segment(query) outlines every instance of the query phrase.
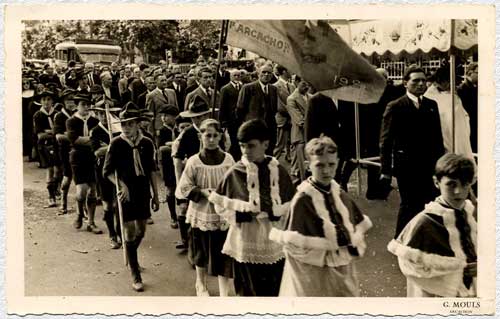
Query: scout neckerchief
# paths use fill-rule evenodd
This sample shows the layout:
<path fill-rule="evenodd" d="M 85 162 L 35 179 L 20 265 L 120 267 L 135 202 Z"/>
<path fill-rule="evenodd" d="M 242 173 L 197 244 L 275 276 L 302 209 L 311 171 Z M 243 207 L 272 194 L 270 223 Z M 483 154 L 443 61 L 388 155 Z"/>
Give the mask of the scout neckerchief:
<path fill-rule="evenodd" d="M 89 136 L 89 132 L 88 123 L 87 123 L 90 117 L 90 114 L 89 114 L 85 117 L 82 116 L 77 112 L 73 115 L 77 118 L 81 119 L 83 122 L 83 135 L 84 137 Z"/>
<path fill-rule="evenodd" d="M 50 128 L 51 129 L 53 129 L 53 122 L 52 117 L 51 117 L 54 112 L 54 108 L 51 108 L 50 112 L 46 112 L 48 111 L 42 106 L 40 109 L 40 111 L 46 115 L 47 115 L 48 120 Z"/>
<path fill-rule="evenodd" d="M 108 135 L 109 137 L 109 132 L 107 128 L 101 123 L 103 122 L 99 122 L 99 124 L 98 124 Z"/>
<path fill-rule="evenodd" d="M 63 107 L 61 110 L 62 113 L 68 118 L 70 118 L 71 117 L 65 108 Z"/>
<path fill-rule="evenodd" d="M 142 133 L 138 130 L 138 134 L 135 140 L 135 143 L 125 136 L 125 134 L 121 133 L 120 136 L 123 140 L 129 144 L 129 145 L 133 150 L 134 167 L 136 175 L 137 176 L 145 176 L 145 175 L 141 161 L 140 155 L 139 151 L 138 146 L 143 137 Z"/>

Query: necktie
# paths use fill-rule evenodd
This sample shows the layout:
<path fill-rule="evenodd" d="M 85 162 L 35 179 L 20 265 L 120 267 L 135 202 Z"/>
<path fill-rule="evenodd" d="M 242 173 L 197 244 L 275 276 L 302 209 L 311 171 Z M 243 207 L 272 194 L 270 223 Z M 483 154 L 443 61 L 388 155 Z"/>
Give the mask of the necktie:
<path fill-rule="evenodd" d="M 210 89 L 207 89 L 206 93 L 207 93 L 208 98 L 211 104 L 211 93 Z"/>
<path fill-rule="evenodd" d="M 169 102 L 169 100 L 164 90 L 162 90 L 162 93 L 164 97 L 167 102 L 168 104 Z"/>
<path fill-rule="evenodd" d="M 89 132 L 88 125 L 87 120 L 88 122 L 88 117 L 86 118 L 82 118 L 83 122 L 83 136 L 89 136 Z"/>
<path fill-rule="evenodd" d="M 422 104 L 422 98 L 420 97 L 418 97 L 418 106 L 419 110 Z"/>
<path fill-rule="evenodd" d="M 264 87 L 264 94 L 267 95 L 268 95 L 268 88 L 266 84 Z"/>

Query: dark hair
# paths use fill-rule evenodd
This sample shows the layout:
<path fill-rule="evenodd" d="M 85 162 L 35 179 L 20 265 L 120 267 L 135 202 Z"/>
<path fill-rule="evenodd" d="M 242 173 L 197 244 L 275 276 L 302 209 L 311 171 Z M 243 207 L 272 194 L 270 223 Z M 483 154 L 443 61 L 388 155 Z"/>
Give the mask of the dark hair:
<path fill-rule="evenodd" d="M 243 123 L 238 130 L 237 137 L 238 141 L 245 143 L 251 140 L 256 139 L 260 141 L 270 141 L 270 133 L 268 128 L 265 122 L 261 120 L 257 119 L 253 119 Z"/>
<path fill-rule="evenodd" d="M 276 68 L 276 70 L 278 75 L 282 75 L 284 72 L 288 71 L 286 67 L 285 69 L 285 67 L 281 65 L 277 65 Z"/>
<path fill-rule="evenodd" d="M 141 63 L 139 67 L 140 70 L 143 71 L 147 68 L 150 67 L 146 64 L 145 63 Z"/>
<path fill-rule="evenodd" d="M 450 80 L 450 69 L 449 65 L 443 65 L 443 66 L 436 70 L 436 71 L 433 76 L 433 80 L 438 83 L 449 82 Z"/>
<path fill-rule="evenodd" d="M 68 67 L 75 67 L 76 66 L 76 62 L 73 60 L 72 60 L 68 62 Z"/>
<path fill-rule="evenodd" d="M 405 68 L 405 69 L 403 77 L 403 80 L 407 81 L 410 79 L 410 75 L 413 73 L 421 73 L 425 74 L 425 72 L 422 68 L 415 64 L 413 64 Z"/>
<path fill-rule="evenodd" d="M 437 162 L 435 168 L 435 175 L 438 180 L 445 176 L 451 178 L 458 179 L 464 184 L 473 182 L 475 177 L 475 166 L 474 162 L 470 159 L 462 155 L 451 153 L 447 153 L 440 158 Z"/>

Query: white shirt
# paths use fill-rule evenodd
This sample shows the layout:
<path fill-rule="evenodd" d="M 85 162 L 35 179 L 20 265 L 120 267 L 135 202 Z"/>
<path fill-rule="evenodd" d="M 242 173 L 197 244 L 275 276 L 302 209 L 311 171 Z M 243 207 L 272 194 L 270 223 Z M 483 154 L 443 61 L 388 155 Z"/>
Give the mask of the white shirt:
<path fill-rule="evenodd" d="M 427 90 L 424 96 L 437 102 L 439 112 L 444 146 L 447 152 L 452 152 L 453 140 L 452 120 L 453 112 L 451 100 L 452 99 L 451 92 L 447 91 L 439 91 L 435 85 L 431 85 Z M 468 113 L 465 110 L 458 95 L 455 95 L 455 153 L 458 154 L 463 155 L 473 160 L 473 155 L 470 140 L 470 121 Z"/>
<path fill-rule="evenodd" d="M 268 84 L 264 84 L 260 81 L 259 80 L 260 87 L 261 85 L 262 91 L 266 94 L 270 93 L 269 92 L 268 88 Z"/>
<path fill-rule="evenodd" d="M 406 93 L 409 99 L 413 102 L 414 105 L 418 110 L 419 106 L 419 98 L 408 91 Z"/>

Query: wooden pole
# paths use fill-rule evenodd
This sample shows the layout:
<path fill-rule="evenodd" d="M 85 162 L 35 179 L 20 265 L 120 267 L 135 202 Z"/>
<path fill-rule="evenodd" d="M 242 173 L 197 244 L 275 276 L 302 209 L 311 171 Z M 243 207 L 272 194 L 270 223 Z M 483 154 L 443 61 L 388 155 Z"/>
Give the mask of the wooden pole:
<path fill-rule="evenodd" d="M 128 262 L 126 250 L 125 245 L 124 226 L 123 221 L 123 214 L 121 202 L 118 198 L 118 194 L 120 193 L 120 187 L 118 181 L 118 175 L 115 169 L 114 175 L 115 175 L 116 184 L 115 185 L 116 189 L 117 199 L 116 197 L 117 202 L 119 217 L 120 228 L 122 243 L 122 248 L 123 258 L 125 266 L 127 266 Z M 108 132 L 111 143 L 113 136 L 112 127 L 111 123 L 111 119 L 108 102 L 106 101 L 106 97 L 103 93 L 103 97 L 105 108 L 107 123 Z"/>
<path fill-rule="evenodd" d="M 357 185 L 357 195 L 360 196 L 361 192 L 361 173 L 360 160 L 361 156 L 360 151 L 360 134 L 359 113 L 359 106 L 358 102 L 355 102 L 354 107 L 355 115 L 354 113 L 355 121 L 355 133 L 356 153 L 356 157 Z"/>
<path fill-rule="evenodd" d="M 455 77 L 455 66 L 456 62 L 453 44 L 454 46 L 455 25 L 455 21 L 453 18 L 451 21 L 451 29 L 450 54 L 450 88 L 451 96 L 452 118 L 452 152 L 455 153 L 455 141 L 456 137 L 455 128 L 455 94 L 456 90 Z"/>
<path fill-rule="evenodd" d="M 228 20 L 222 20 L 221 23 L 221 28 L 219 40 L 218 61 L 216 68 L 215 78 L 214 93 L 211 98 L 212 116 L 212 118 L 215 118 L 216 98 L 218 90 L 217 84 L 219 81 L 219 70 L 222 59 L 223 53 L 223 47 L 225 40 L 227 29 L 228 24 Z"/>

